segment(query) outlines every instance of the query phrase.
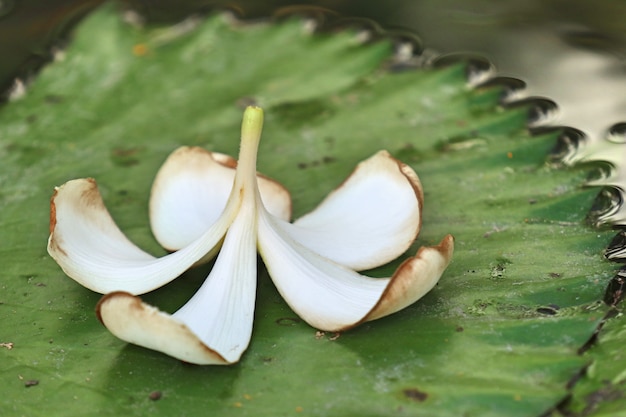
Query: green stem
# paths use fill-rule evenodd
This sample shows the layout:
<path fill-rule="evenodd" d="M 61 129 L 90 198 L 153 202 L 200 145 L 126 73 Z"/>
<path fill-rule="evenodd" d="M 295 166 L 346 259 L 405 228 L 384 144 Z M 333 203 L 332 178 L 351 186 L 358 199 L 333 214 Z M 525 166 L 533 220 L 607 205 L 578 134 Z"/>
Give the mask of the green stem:
<path fill-rule="evenodd" d="M 252 106 L 248 106 L 244 112 L 241 130 L 241 138 L 239 156 L 234 189 L 238 189 L 242 190 L 249 189 L 252 193 L 245 192 L 244 195 L 254 196 L 256 193 L 252 190 L 256 190 L 256 164 L 258 148 L 261 136 L 263 124 L 263 111 L 260 107 Z"/>

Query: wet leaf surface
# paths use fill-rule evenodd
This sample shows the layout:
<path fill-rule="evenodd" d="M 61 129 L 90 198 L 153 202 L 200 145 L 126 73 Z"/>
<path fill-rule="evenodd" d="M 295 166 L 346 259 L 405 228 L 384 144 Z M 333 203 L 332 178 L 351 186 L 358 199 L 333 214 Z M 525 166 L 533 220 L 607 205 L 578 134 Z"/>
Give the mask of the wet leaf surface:
<path fill-rule="evenodd" d="M 504 110 L 497 104 L 502 92 L 498 87 L 473 90 L 466 85 L 464 65 L 391 74 L 378 70 L 392 51 L 389 42 L 361 45 L 350 32 L 319 36 L 306 35 L 301 22 L 239 27 L 220 17 L 209 18 L 192 31 L 134 29 L 122 23 L 116 14 L 106 8 L 88 18 L 63 60 L 45 69 L 25 97 L 0 111 L 0 230 L 0 291 L 2 415 L 193 415 L 248 416 L 332 415 L 537 416 L 551 409 L 567 395 L 567 384 L 591 359 L 577 353 L 607 312 L 601 301 L 615 267 L 600 256 L 614 232 L 593 230 L 583 221 L 597 191 L 580 187 L 586 172 L 552 169 L 544 162 L 557 134 L 530 136 L 526 129 L 528 106 Z M 196 367 L 117 340 L 98 323 L 92 311 L 99 297 L 67 278 L 46 253 L 49 199 L 54 186 L 76 177 L 96 177 L 113 217 L 133 241 L 155 254 L 164 254 L 148 232 L 147 195 L 155 172 L 168 154 L 179 145 L 196 145 L 236 155 L 242 107 L 252 101 L 265 107 L 266 120 L 258 170 L 283 182 L 293 193 L 295 217 L 311 209 L 352 170 L 356 163 L 383 148 L 415 167 L 426 193 L 423 231 L 414 247 L 435 243 L 448 231 L 456 236 L 456 257 L 439 284 L 427 297 L 406 310 L 340 335 L 321 335 L 294 316 L 279 296 L 264 270 L 260 273 L 254 336 L 242 362 L 232 367 Z M 599 387 L 617 359 L 598 363 L 597 377 L 583 376 L 574 391 L 579 409 L 584 410 L 593 396 L 594 410 L 608 410 L 624 393 L 618 377 L 608 387 Z M 170 312 L 185 303 L 207 274 L 208 268 L 198 268 L 144 299 Z M 623 337 L 616 319 L 599 347 L 615 358 Z M 379 277 L 392 271 L 400 261 L 370 273 Z"/>

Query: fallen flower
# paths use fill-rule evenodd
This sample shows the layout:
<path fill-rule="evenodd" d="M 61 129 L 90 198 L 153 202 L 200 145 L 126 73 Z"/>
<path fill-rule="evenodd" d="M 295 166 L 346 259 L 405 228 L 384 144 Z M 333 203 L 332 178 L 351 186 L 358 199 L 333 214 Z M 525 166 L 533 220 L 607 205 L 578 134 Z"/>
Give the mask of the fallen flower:
<path fill-rule="evenodd" d="M 232 364 L 239 360 L 251 338 L 256 289 L 258 250 L 277 289 L 292 309 L 311 326 L 324 331 L 339 332 L 398 311 L 413 303 L 433 288 L 450 261 L 453 250 L 453 237 L 447 234 L 438 246 L 420 248 L 416 255 L 404 261 L 390 278 L 370 278 L 355 272 L 384 264 L 405 253 L 420 231 L 423 194 L 419 179 L 411 168 L 381 151 L 358 165 L 352 174 L 313 211 L 290 224 L 291 200 L 286 188 L 256 172 L 256 161 L 263 121 L 263 111 L 256 107 L 247 107 L 243 118 L 239 159 L 193 147 L 182 147 L 169 156 L 155 178 L 150 199 L 150 222 L 155 237 L 166 248 L 175 252 L 157 259 L 137 247 L 124 236 L 109 214 L 93 179 L 72 180 L 56 189 L 51 201 L 51 219 L 48 251 L 68 275 L 85 287 L 104 294 L 96 309 L 99 319 L 114 335 L 128 342 L 163 352 L 187 362 L 199 364 Z M 137 296 L 166 284 L 194 265 L 211 260 L 217 254 L 217 258 L 209 275 L 197 293 L 180 309 L 171 315 L 145 303 Z"/>

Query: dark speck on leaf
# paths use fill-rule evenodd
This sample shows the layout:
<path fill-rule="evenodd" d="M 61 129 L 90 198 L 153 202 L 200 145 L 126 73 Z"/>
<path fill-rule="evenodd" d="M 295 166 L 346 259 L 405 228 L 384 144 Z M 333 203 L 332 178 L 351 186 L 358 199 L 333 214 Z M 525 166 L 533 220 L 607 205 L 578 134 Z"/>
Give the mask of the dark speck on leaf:
<path fill-rule="evenodd" d="M 162 392 L 160 391 L 154 391 L 149 394 L 149 399 L 153 401 L 156 401 L 162 398 Z"/>
<path fill-rule="evenodd" d="M 560 273 L 555 272 L 551 272 L 548 274 L 550 278 L 559 278 L 563 275 Z"/>
<path fill-rule="evenodd" d="M 24 386 L 27 388 L 35 386 L 39 384 L 39 380 L 33 379 L 31 380 L 27 380 L 24 382 Z"/>
<path fill-rule="evenodd" d="M 464 330 L 465 329 L 461 326 L 457 326 L 455 330 L 457 331 L 455 332 L 463 332 Z"/>
<path fill-rule="evenodd" d="M 409 399 L 414 401 L 421 402 L 425 401 L 428 397 L 428 394 L 415 388 L 409 388 L 402 391 L 405 397 Z"/>

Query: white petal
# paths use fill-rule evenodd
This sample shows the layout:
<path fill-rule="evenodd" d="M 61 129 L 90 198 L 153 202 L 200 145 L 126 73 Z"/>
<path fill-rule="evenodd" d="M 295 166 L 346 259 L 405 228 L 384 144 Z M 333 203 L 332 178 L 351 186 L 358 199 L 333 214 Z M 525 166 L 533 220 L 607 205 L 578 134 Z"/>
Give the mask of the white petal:
<path fill-rule="evenodd" d="M 158 242 L 168 250 L 178 250 L 186 246 L 196 239 L 217 220 L 225 207 L 233 185 L 237 163 L 234 159 L 226 155 L 214 152 L 210 152 L 198 147 L 181 147 L 171 154 L 160 169 L 153 183 L 150 201 L 150 221 L 153 232 Z M 282 185 L 266 177 L 258 176 L 258 183 L 263 202 L 271 213 L 288 221 L 291 215 L 291 202 L 289 193 Z"/>
<path fill-rule="evenodd" d="M 354 172 L 313 211 L 294 222 L 295 226 L 284 229 L 293 239 L 322 256 L 353 269 L 360 270 L 368 269 L 382 265 L 398 257 L 408 249 L 418 235 L 421 225 L 421 211 L 423 196 L 421 184 L 415 172 L 408 166 L 391 157 L 387 151 L 381 151 L 357 165 Z"/>
<path fill-rule="evenodd" d="M 110 331 L 122 340 L 165 353 L 187 362 L 198 364 L 230 364 L 238 361 L 248 345 L 251 337 L 254 312 L 256 285 L 256 232 L 254 206 L 249 206 L 245 214 L 240 213 L 229 230 L 215 264 L 208 278 L 192 299 L 173 315 L 161 312 L 126 293 L 112 293 L 103 298 L 97 308 L 99 318 Z"/>
<path fill-rule="evenodd" d="M 362 322 L 382 317 L 412 304 L 433 288 L 450 261 L 453 250 L 453 238 L 447 235 L 439 246 L 423 248 L 413 257 L 403 263 L 391 278 L 374 278 L 366 277 L 325 258 L 292 240 L 285 230 L 290 226 L 262 211 L 259 216 L 258 244 L 260 253 L 277 288 L 285 300 L 298 315 L 312 326 L 325 331 L 343 331 Z"/>
<path fill-rule="evenodd" d="M 104 296 L 100 301 L 97 307 L 97 312 L 101 322 L 116 336 L 128 342 L 162 352 L 191 363 L 214 364 L 226 364 L 230 363 L 217 352 L 204 344 L 186 325 L 174 319 L 169 315 L 143 302 L 140 298 L 125 292 L 113 292 Z"/>
<path fill-rule="evenodd" d="M 217 220 L 225 207 L 231 192 L 235 175 L 236 160 L 226 155 L 208 152 L 200 147 L 181 147 L 172 153 L 163 164 L 153 182 L 150 200 L 150 222 L 154 236 L 163 247 L 169 250 L 179 250 L 195 240 Z"/>
<path fill-rule="evenodd" d="M 160 258 L 156 258 L 137 247 L 120 231 L 104 205 L 94 179 L 78 179 L 70 181 L 56 189 L 51 201 L 50 237 L 48 243 L 48 252 L 68 275 L 87 288 L 100 293 L 107 293 L 115 291 L 124 291 L 134 294 L 141 294 L 157 288 L 173 280 L 214 248 L 222 239 L 239 205 L 235 199 L 230 206 L 235 207 L 226 212 L 194 242 L 180 251 Z"/>
<path fill-rule="evenodd" d="M 371 321 L 391 314 L 401 310 L 417 301 L 430 291 L 437 283 L 450 262 L 454 251 L 454 239 L 452 235 L 446 235 L 438 245 L 430 247 L 421 247 L 415 256 L 404 261 L 395 271 L 388 286 L 374 309 L 369 312 L 363 321 Z"/>

